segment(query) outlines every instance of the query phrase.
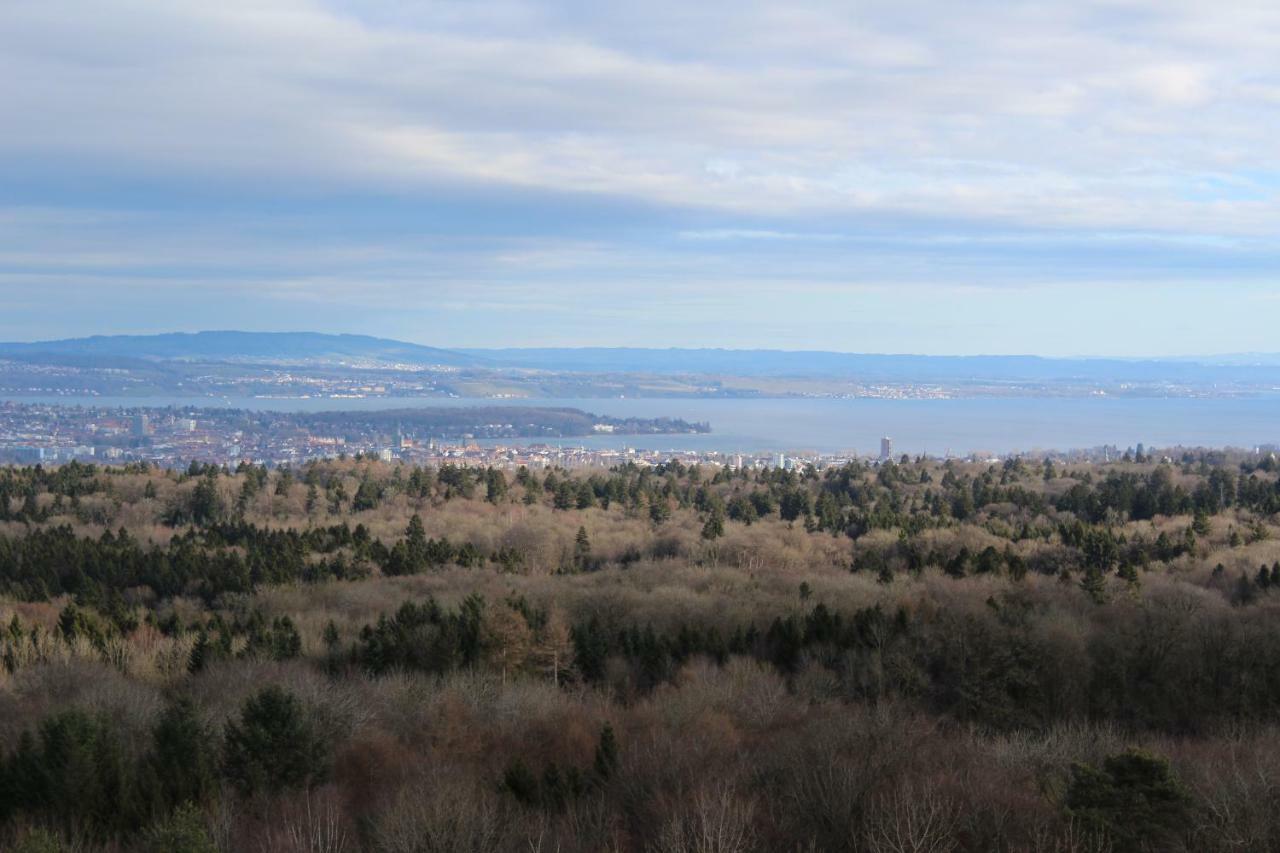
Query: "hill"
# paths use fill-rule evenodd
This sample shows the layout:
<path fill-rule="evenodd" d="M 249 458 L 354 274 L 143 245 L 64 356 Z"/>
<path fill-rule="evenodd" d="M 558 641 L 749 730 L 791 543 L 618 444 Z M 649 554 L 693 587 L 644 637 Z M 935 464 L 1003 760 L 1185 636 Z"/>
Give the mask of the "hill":
<path fill-rule="evenodd" d="M 23 357 L 58 357 L 91 356 L 124 359 L 220 361 L 255 359 L 276 361 L 335 362 L 355 360 L 454 366 L 479 366 L 483 361 L 480 357 L 449 350 L 363 335 L 279 332 L 204 331 L 195 333 L 102 336 L 24 343 L 0 343 L 0 355 Z"/>
<path fill-rule="evenodd" d="M 1193 360 L 1156 360 L 1084 358 L 1061 359 L 1024 355 L 945 356 L 904 354 L 873 354 L 818 351 L 754 350 L 693 348 L 534 348 L 526 349 L 468 349 L 460 350 L 496 365 L 558 371 L 676 374 L 716 374 L 749 377 L 826 377 L 845 376 L 888 381 L 964 381 L 968 380 L 1031 381 L 1241 382 L 1276 381 L 1280 378 L 1280 363 L 1257 357 L 1247 363 L 1210 363 Z"/>

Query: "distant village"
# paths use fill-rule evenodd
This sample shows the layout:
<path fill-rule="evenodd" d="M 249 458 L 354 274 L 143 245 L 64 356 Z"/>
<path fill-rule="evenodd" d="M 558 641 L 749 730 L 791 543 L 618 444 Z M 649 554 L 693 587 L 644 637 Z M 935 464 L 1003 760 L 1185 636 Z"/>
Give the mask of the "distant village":
<path fill-rule="evenodd" d="M 376 429 L 356 413 L 338 429 L 318 431 L 296 416 L 256 416 L 247 426 L 243 411 L 207 409 L 98 409 L 37 404 L 0 403 L 0 464 L 61 464 L 73 461 L 109 464 L 140 463 L 172 468 L 188 466 L 193 461 L 231 465 L 244 462 L 275 467 L 299 465 L 313 459 L 363 456 L 418 465 L 452 465 L 517 469 L 606 467 L 627 463 L 654 465 L 677 461 L 748 469 L 826 467 L 858 459 L 869 462 L 901 461 L 889 436 L 881 439 L 877 454 L 760 451 L 744 453 L 702 449 L 679 449 L 680 435 L 628 435 L 617 433 L 613 424 L 595 424 L 593 433 L 615 439 L 605 444 L 572 436 L 551 440 L 515 436 L 497 437 L 511 424 L 484 424 L 491 436 L 420 434 L 397 425 L 389 430 Z M 1076 462 L 1110 462 L 1130 458 L 1148 458 L 1141 443 L 1126 449 L 1109 446 L 1036 454 Z M 958 458 L 968 461 L 1001 462 L 1000 454 L 971 450 L 956 456 L 949 451 L 936 458 Z M 1253 452 L 1272 452 L 1267 446 Z"/>

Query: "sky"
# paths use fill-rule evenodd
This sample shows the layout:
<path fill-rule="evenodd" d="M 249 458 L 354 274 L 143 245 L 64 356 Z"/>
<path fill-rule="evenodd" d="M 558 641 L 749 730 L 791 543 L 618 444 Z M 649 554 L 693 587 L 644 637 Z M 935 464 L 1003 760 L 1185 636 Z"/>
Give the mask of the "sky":
<path fill-rule="evenodd" d="M 885 352 L 1140 356 L 1272 351 L 1280 300 L 1280 4 L 1247 0 L 772 2 L 497 2 L 378 0 L 8 0 L 0 11 L 0 340 L 207 329 L 354 331 L 440 346 L 705 346 Z"/>

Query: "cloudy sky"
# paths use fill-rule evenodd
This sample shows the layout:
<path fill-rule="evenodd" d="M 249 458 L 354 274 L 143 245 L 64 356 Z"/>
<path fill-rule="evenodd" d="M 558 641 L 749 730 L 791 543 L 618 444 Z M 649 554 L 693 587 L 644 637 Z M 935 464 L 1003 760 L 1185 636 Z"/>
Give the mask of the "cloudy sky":
<path fill-rule="evenodd" d="M 17 340 L 86 334 L 230 328 L 365 332 L 436 345 L 680 345 L 941 353 L 1160 354 L 1273 351 L 1280 308 L 1280 3 L 1238 0 L 887 2 L 426 2 L 387 0 L 11 0 L 0 6 L 0 338 Z"/>

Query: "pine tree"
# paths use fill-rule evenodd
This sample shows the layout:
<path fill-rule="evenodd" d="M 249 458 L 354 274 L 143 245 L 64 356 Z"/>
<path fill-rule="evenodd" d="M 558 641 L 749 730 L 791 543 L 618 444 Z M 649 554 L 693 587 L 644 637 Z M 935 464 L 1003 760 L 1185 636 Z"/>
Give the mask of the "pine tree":
<path fill-rule="evenodd" d="M 486 499 L 489 503 L 496 504 L 500 502 L 507 494 L 508 486 L 505 476 L 500 470 L 493 468 L 489 468 L 486 474 Z"/>
<path fill-rule="evenodd" d="M 706 540 L 713 541 L 724 535 L 724 514 L 716 507 L 709 515 L 701 531 L 701 537 Z"/>
<path fill-rule="evenodd" d="M 1255 583 L 1258 588 L 1265 591 L 1271 586 L 1271 577 L 1269 569 L 1264 563 L 1258 570 L 1255 580 Z"/>
<path fill-rule="evenodd" d="M 1131 587 L 1138 587 L 1140 580 L 1136 568 L 1133 564 L 1126 562 L 1118 569 L 1118 575 Z"/>
<path fill-rule="evenodd" d="M 589 566 L 591 555 L 591 547 L 588 535 L 584 526 L 580 526 L 575 538 L 574 555 L 574 565 L 579 571 L 584 570 Z"/>
<path fill-rule="evenodd" d="M 250 697 L 243 705 L 239 720 L 228 722 L 224 739 L 223 772 L 234 787 L 245 795 L 261 792 L 274 793 L 286 789 L 308 786 L 322 780 L 327 772 L 327 750 L 324 740 L 315 729 L 302 702 L 279 686 L 269 685 Z"/>
<path fill-rule="evenodd" d="M 1234 603 L 1243 606 L 1253 605 L 1257 599 L 1257 591 L 1247 573 L 1242 572 L 1237 580 L 1232 597 Z"/>
<path fill-rule="evenodd" d="M 196 674 L 204 670 L 211 655 L 211 650 L 207 632 L 202 629 L 199 633 L 189 655 L 187 667 L 189 673 Z"/>
<path fill-rule="evenodd" d="M 1109 842 L 1109 849 L 1124 853 L 1153 849 L 1173 849 L 1179 846 L 1179 834 L 1191 821 L 1191 797 L 1173 773 L 1167 761 L 1144 751 L 1132 749 L 1123 753 L 1107 756 L 1101 769 L 1082 764 L 1075 765 L 1063 800 L 1067 813 L 1086 827 L 1104 834 Z"/>
<path fill-rule="evenodd" d="M 141 850 L 145 853 L 218 853 L 219 848 L 210 837 L 200 810 L 193 803 L 187 803 L 178 808 L 171 816 L 151 827 L 144 835 Z"/>
<path fill-rule="evenodd" d="M 1095 566 L 1086 570 L 1079 584 L 1081 589 L 1088 594 L 1095 604 L 1105 603 L 1107 597 L 1106 582 L 1105 577 L 1100 569 Z"/>
<path fill-rule="evenodd" d="M 661 525 L 670 519 L 671 513 L 670 507 L 666 499 L 655 494 L 651 499 L 649 505 L 649 513 L 651 521 L 656 525 Z"/>
<path fill-rule="evenodd" d="M 213 734 L 200 719 L 190 697 L 179 697 L 163 711 L 152 731 L 152 747 L 143 760 L 143 778 L 153 805 L 166 812 L 185 803 L 201 803 L 216 790 L 217 757 Z"/>
<path fill-rule="evenodd" d="M 619 749 L 613 727 L 607 721 L 602 728 L 595 753 L 593 766 L 596 776 L 602 780 L 607 780 L 613 775 L 619 765 Z"/>
<path fill-rule="evenodd" d="M 365 511 L 375 509 L 382 500 L 382 491 L 370 476 L 366 476 L 361 482 L 352 503 L 353 512 Z"/>
<path fill-rule="evenodd" d="M 1209 516 L 1202 508 L 1195 512 L 1191 530 L 1198 536 L 1204 537 L 1209 535 L 1211 531 L 1211 524 Z"/>
<path fill-rule="evenodd" d="M 607 661 L 610 651 L 610 639 L 596 616 L 592 616 L 588 622 L 574 627 L 572 633 L 574 648 L 574 655 L 577 667 L 584 679 L 589 682 L 596 682 L 604 678 Z"/>

